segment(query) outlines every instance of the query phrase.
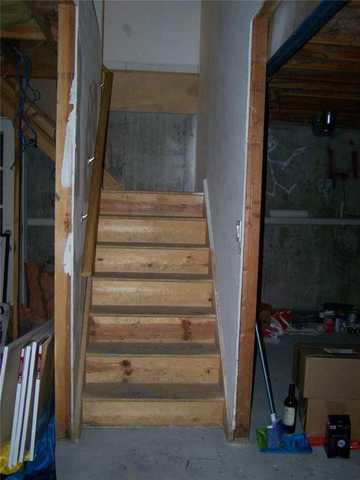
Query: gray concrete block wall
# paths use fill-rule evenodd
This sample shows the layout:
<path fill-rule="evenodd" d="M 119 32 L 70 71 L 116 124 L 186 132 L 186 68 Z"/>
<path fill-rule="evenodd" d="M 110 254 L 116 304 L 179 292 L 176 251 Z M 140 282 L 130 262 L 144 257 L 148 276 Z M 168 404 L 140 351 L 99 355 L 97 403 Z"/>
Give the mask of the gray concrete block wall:
<path fill-rule="evenodd" d="M 345 218 L 360 218 L 360 131 L 337 129 L 333 137 L 315 137 L 310 127 L 282 123 L 270 125 L 268 140 L 268 148 L 265 205 L 265 213 L 268 217 L 271 209 L 303 209 L 308 211 L 310 218 L 339 218 L 342 210 Z M 321 309 L 324 302 L 333 301 L 360 304 L 360 226 L 278 225 L 266 224 L 264 235 L 264 248 L 262 288 L 262 300 L 278 307 L 286 307 L 300 309 Z M 329 176 L 330 170 L 328 148 L 333 149 L 333 168 L 348 175 L 346 181 L 337 176 L 334 183 Z M 358 151 L 359 178 L 354 178 L 352 159 L 352 151 Z"/>
<path fill-rule="evenodd" d="M 111 112 L 110 116 L 106 160 L 106 168 L 121 184 L 125 190 L 168 191 L 194 191 L 196 124 L 196 117 L 192 115 L 187 115 L 160 113 Z"/>

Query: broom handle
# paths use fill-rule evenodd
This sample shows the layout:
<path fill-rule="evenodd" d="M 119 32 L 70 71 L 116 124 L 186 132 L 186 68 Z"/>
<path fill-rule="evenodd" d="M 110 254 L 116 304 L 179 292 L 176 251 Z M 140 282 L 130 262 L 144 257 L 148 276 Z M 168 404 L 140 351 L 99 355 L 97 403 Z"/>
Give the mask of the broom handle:
<path fill-rule="evenodd" d="M 256 335 L 259 353 L 262 366 L 263 375 L 264 377 L 267 394 L 272 420 L 276 418 L 276 412 L 273 394 L 270 377 L 268 364 L 266 354 L 264 347 L 262 338 L 258 326 L 258 322 L 256 322 Z"/>

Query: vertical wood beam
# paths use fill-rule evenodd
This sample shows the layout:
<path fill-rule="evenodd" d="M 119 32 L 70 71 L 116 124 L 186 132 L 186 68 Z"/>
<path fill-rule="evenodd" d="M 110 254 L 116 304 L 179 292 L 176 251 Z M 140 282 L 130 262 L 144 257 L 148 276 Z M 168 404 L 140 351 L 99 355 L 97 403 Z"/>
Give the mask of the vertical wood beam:
<path fill-rule="evenodd" d="M 241 313 L 237 385 L 236 422 L 234 434 L 235 438 L 248 437 L 250 425 L 254 362 L 255 326 L 257 310 L 260 239 L 262 195 L 263 146 L 265 113 L 266 81 L 267 46 L 269 19 L 269 11 L 264 14 L 260 12 L 255 18 L 253 24 L 251 61 L 250 86 L 249 123 L 247 155 L 246 188 L 244 229 L 244 253 L 242 277 Z"/>
<path fill-rule="evenodd" d="M 56 157 L 55 171 L 56 175 L 55 212 L 55 320 L 55 408 L 57 434 L 59 438 L 68 435 L 70 424 L 70 414 L 71 408 L 70 404 L 71 374 L 70 349 L 70 277 L 64 270 L 64 256 L 67 239 L 72 227 L 71 210 L 71 197 L 72 189 L 63 185 L 62 180 L 62 172 L 64 160 L 64 150 L 67 121 L 72 108 L 69 102 L 72 82 L 74 73 L 75 51 L 75 7 L 73 3 L 58 3 L 58 63 L 57 106 Z"/>

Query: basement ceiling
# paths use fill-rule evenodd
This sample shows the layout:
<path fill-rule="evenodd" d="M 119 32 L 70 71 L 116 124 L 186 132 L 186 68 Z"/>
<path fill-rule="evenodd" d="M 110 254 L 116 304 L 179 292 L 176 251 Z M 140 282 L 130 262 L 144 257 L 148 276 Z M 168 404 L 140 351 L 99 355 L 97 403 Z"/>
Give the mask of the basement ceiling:
<path fill-rule="evenodd" d="M 270 119 L 300 123 L 309 123 L 314 116 L 325 110 L 331 110 L 335 112 L 338 125 L 360 128 L 360 2 L 350 2 L 341 10 L 306 44 L 284 65 L 273 75 L 269 82 L 269 99 Z"/>

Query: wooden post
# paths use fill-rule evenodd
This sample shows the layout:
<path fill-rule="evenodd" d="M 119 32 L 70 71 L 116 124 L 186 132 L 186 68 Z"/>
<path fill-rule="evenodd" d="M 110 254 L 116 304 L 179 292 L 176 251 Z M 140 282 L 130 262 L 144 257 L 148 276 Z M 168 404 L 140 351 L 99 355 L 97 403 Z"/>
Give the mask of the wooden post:
<path fill-rule="evenodd" d="M 75 5 L 71 3 L 58 2 L 58 65 L 56 157 L 55 230 L 55 325 L 55 408 L 57 436 L 62 437 L 67 436 L 70 423 L 70 381 L 71 377 L 70 346 L 70 277 L 64 270 L 64 257 L 67 240 L 72 228 L 71 221 L 71 186 L 64 186 L 62 182 L 62 171 L 64 164 L 64 148 L 67 123 L 72 107 L 69 103 L 71 87 L 74 73 L 75 51 Z"/>
<path fill-rule="evenodd" d="M 250 426 L 251 405 L 253 381 L 255 329 L 257 309 L 261 217 L 262 191 L 263 148 L 265 113 L 266 83 L 267 45 L 269 18 L 277 2 L 265 2 L 263 10 L 254 19 L 253 26 L 250 91 L 248 146 L 247 159 L 245 211 L 244 226 L 244 250 L 241 309 L 237 387 L 236 422 L 234 438 L 248 437 Z"/>

